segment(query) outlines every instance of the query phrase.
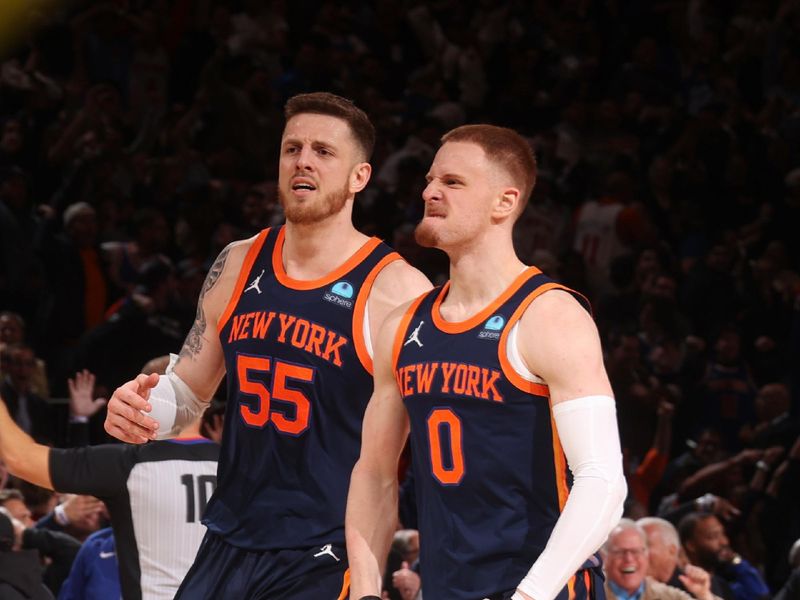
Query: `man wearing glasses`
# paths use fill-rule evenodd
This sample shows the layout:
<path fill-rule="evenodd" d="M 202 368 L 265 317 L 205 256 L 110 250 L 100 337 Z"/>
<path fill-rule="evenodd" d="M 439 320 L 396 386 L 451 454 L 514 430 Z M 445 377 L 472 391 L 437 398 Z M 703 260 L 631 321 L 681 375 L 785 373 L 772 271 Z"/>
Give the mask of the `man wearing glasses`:
<path fill-rule="evenodd" d="M 693 597 L 683 591 L 655 580 L 647 575 L 649 564 L 649 555 L 645 531 L 631 519 L 622 519 L 609 536 L 603 548 L 604 564 L 606 578 L 605 589 L 608 600 L 691 600 Z M 705 576 L 705 585 L 691 586 L 702 591 L 697 597 L 701 600 L 711 600 L 716 599 L 709 590 L 708 574 L 688 564 L 685 577 L 689 583 L 695 584 L 696 578 Z"/>

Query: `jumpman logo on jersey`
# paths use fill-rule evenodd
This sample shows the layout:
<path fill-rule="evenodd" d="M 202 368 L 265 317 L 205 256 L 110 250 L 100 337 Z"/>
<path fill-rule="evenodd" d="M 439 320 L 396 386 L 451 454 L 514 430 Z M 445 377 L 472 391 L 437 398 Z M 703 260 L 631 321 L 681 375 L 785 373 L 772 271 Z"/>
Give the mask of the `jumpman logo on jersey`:
<path fill-rule="evenodd" d="M 335 555 L 332 550 L 332 544 L 327 544 L 321 548 L 320 552 L 313 555 L 316 558 L 324 555 L 328 555 L 335 559 L 338 563 L 341 559 Z"/>
<path fill-rule="evenodd" d="M 420 347 L 424 346 L 423 345 L 419 338 L 419 333 L 420 329 L 424 323 L 422 319 L 418 325 L 413 331 L 409 337 L 404 344 L 404 346 L 407 345 L 413 341 Z"/>
<path fill-rule="evenodd" d="M 244 291 L 245 293 L 253 289 L 254 289 L 258 292 L 259 296 L 262 292 L 259 286 L 259 282 L 265 271 L 262 269 L 261 273 L 254 279 Z"/>

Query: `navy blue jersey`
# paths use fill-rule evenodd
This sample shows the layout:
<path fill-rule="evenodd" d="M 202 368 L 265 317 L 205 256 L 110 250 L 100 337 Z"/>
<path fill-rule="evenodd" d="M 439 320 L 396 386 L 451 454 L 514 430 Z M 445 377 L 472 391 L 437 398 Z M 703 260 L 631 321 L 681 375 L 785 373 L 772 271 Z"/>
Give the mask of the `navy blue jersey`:
<path fill-rule="evenodd" d="M 361 422 L 373 388 L 371 360 L 365 346 L 364 323 L 368 294 L 380 269 L 400 257 L 376 238 L 369 239 L 345 264 L 315 282 L 292 280 L 284 271 L 282 256 L 284 228 L 265 229 L 257 238 L 246 257 L 230 303 L 220 321 L 219 330 L 228 377 L 228 401 L 216 491 L 209 503 L 204 523 L 231 545 L 252 550 L 278 550 L 344 543 L 344 514 L 351 471 L 360 453 Z"/>
<path fill-rule="evenodd" d="M 548 390 L 544 382 L 531 374 L 522 375 L 512 365 L 506 349 L 512 329 L 530 303 L 544 291 L 561 287 L 534 268 L 527 268 L 492 305 L 465 322 L 445 322 L 438 311 L 450 284 L 433 290 L 419 298 L 402 319 L 394 345 L 395 375 L 409 415 L 420 534 L 423 594 L 426 599 L 471 600 L 499 596 L 517 587 L 545 546 L 568 496 L 569 485 L 566 461 L 553 424 Z"/>

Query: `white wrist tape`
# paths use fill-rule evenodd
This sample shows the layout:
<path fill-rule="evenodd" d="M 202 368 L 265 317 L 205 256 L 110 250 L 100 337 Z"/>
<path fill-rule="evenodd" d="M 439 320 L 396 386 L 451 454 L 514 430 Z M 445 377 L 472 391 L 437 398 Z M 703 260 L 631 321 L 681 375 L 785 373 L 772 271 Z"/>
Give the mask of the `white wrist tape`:
<path fill-rule="evenodd" d="M 544 550 L 517 588 L 536 600 L 552 600 L 587 558 L 605 542 L 608 534 L 621 518 L 627 488 L 622 467 L 622 458 L 614 400 L 607 396 L 589 396 L 558 403 L 553 408 L 553 414 L 561 444 L 573 477 L 573 484 L 567 501 Z M 521 600 L 521 596 L 516 592 L 512 600 Z"/>
<path fill-rule="evenodd" d="M 206 407 L 207 403 L 201 401 L 186 383 L 174 372 L 173 368 L 177 355 L 171 355 L 171 359 L 166 375 L 160 376 L 158 384 L 150 390 L 149 402 L 153 410 L 148 415 L 160 423 L 156 439 L 165 439 L 178 435 L 182 429 L 193 422 L 201 416 Z"/>

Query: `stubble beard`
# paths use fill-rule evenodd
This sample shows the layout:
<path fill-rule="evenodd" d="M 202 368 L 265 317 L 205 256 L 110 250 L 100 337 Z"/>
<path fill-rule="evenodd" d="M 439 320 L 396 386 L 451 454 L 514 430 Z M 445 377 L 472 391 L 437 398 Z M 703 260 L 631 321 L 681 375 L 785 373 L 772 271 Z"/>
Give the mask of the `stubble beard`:
<path fill-rule="evenodd" d="M 350 195 L 349 185 L 347 181 L 339 191 L 334 190 L 318 201 L 292 203 L 288 203 L 282 189 L 278 192 L 280 202 L 287 222 L 304 225 L 319 223 L 334 215 L 339 213 L 343 210 Z"/>
<path fill-rule="evenodd" d="M 414 236 L 415 240 L 420 246 L 428 248 L 437 248 L 440 241 L 440 235 L 426 221 L 424 217 L 423 219 L 416 227 L 414 231 Z"/>

